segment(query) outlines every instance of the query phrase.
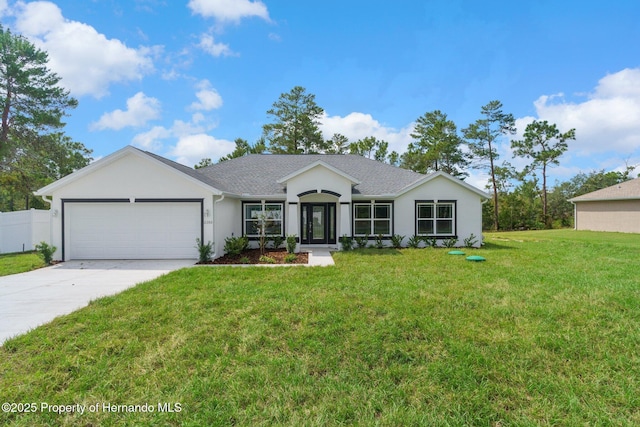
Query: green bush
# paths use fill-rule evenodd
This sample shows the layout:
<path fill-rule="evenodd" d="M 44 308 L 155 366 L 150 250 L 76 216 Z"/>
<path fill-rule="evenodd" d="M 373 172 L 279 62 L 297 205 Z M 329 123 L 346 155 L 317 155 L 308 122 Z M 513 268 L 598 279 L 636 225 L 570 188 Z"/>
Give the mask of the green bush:
<path fill-rule="evenodd" d="M 282 246 L 282 245 L 285 241 L 286 240 L 285 237 L 278 235 L 273 235 L 270 240 L 271 240 L 272 245 L 273 249 L 277 249 Z"/>
<path fill-rule="evenodd" d="M 367 235 L 363 236 L 355 237 L 355 241 L 359 249 L 360 248 L 366 248 L 368 243 L 369 236 Z"/>
<path fill-rule="evenodd" d="M 402 243 L 405 237 L 405 236 L 395 234 L 391 237 L 391 241 L 392 247 L 398 249 L 402 247 Z"/>
<path fill-rule="evenodd" d="M 433 248 L 437 247 L 437 239 L 432 237 L 423 237 L 422 239 L 427 247 L 431 247 Z"/>
<path fill-rule="evenodd" d="M 272 258 L 265 255 L 261 255 L 259 259 L 259 262 L 269 264 L 274 264 L 276 263 L 275 259 Z"/>
<path fill-rule="evenodd" d="M 229 255 L 234 256 L 240 255 L 243 252 L 248 249 L 249 245 L 248 237 L 244 236 L 238 237 L 233 237 L 233 236 L 225 239 L 224 252 Z"/>
<path fill-rule="evenodd" d="M 289 253 L 291 254 L 286 255 L 284 260 L 285 260 L 286 263 L 294 263 L 297 259 L 297 255 L 293 254 Z"/>
<path fill-rule="evenodd" d="M 414 248 L 415 249 L 420 247 L 420 243 L 421 243 L 423 239 L 419 236 L 414 235 L 410 237 L 407 242 L 407 246 L 410 248 Z"/>
<path fill-rule="evenodd" d="M 213 250 L 213 243 L 209 242 L 205 244 L 198 238 L 196 238 L 196 246 L 198 250 L 199 254 L 199 263 L 205 263 L 210 261 L 212 256 Z"/>
<path fill-rule="evenodd" d="M 384 248 L 385 246 L 382 234 L 380 234 L 375 237 L 375 248 L 380 249 Z"/>
<path fill-rule="evenodd" d="M 55 246 L 47 244 L 47 243 L 43 241 L 38 244 L 34 246 L 37 251 L 47 265 L 51 265 L 53 259 L 53 255 L 57 249 Z"/>
<path fill-rule="evenodd" d="M 343 251 L 349 251 L 353 249 L 353 239 L 345 234 L 339 238 L 342 248 Z"/>
<path fill-rule="evenodd" d="M 465 247 L 471 248 L 472 247 L 477 243 L 477 238 L 472 232 L 471 235 L 463 240 L 464 242 Z"/>
<path fill-rule="evenodd" d="M 447 248 L 451 248 L 455 247 L 458 241 L 458 239 L 456 238 L 449 238 L 451 239 L 447 239 L 443 240 L 443 246 Z"/>
<path fill-rule="evenodd" d="M 287 252 L 291 254 L 294 253 L 297 245 L 297 236 L 294 234 L 287 236 L 286 241 Z"/>

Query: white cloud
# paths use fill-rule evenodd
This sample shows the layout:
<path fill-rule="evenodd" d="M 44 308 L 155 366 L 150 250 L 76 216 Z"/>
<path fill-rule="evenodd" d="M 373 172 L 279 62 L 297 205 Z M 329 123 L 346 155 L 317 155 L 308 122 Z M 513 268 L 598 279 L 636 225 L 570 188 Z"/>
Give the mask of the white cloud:
<path fill-rule="evenodd" d="M 207 79 L 203 80 L 197 85 L 198 91 L 196 94 L 198 101 L 191 104 L 190 109 L 200 111 L 208 111 L 220 108 L 223 104 L 222 98 L 219 94 L 216 89 L 212 88 L 210 83 Z"/>
<path fill-rule="evenodd" d="M 139 79 L 154 69 L 151 57 L 152 49 L 144 48 L 135 49 L 128 47 L 122 42 L 116 39 L 109 39 L 89 25 L 64 18 L 60 8 L 53 3 L 46 1 L 35 1 L 30 3 L 18 2 L 13 13 L 16 18 L 16 29 L 49 55 L 49 67 L 61 77 L 63 86 L 71 91 L 73 96 L 91 95 L 98 98 L 108 94 L 109 84 Z"/>
<path fill-rule="evenodd" d="M 389 142 L 389 152 L 396 151 L 401 154 L 405 151 L 412 139 L 410 135 L 414 127 L 413 123 L 404 128 L 399 130 L 385 126 L 368 114 L 353 112 L 344 117 L 338 116 L 329 116 L 325 114 L 320 120 L 322 124 L 320 128 L 325 139 L 329 139 L 336 133 L 344 135 L 352 142 L 371 136 Z"/>
<path fill-rule="evenodd" d="M 563 94 L 541 96 L 534 103 L 539 120 L 546 120 L 557 125 L 560 130 L 564 132 L 572 128 L 576 128 L 576 141 L 569 142 L 570 149 L 581 155 L 590 155 L 608 152 L 616 152 L 623 156 L 628 156 L 640 150 L 640 68 L 623 70 L 603 77 L 590 95 L 582 102 L 565 102 Z"/>
<path fill-rule="evenodd" d="M 187 166 L 192 167 L 203 158 L 210 158 L 215 161 L 233 151 L 235 147 L 234 142 L 216 138 L 206 133 L 214 127 L 209 124 L 202 123 L 202 119 L 197 112 L 192 122 L 187 122 L 180 120 L 175 120 L 170 128 L 157 126 L 146 132 L 140 133 L 133 138 L 132 144 L 147 150 L 158 152 L 164 151 L 165 141 L 171 139 L 176 141 L 174 146 L 169 146 L 168 151 L 164 154 Z"/>
<path fill-rule="evenodd" d="M 238 23 L 242 18 L 254 17 L 258 17 L 268 21 L 270 20 L 268 11 L 266 5 L 258 0 L 253 1 L 247 0 L 190 0 L 188 6 L 193 13 L 201 15 L 206 18 L 214 18 L 220 22 L 231 22 Z"/>
<path fill-rule="evenodd" d="M 221 43 L 216 43 L 214 37 L 208 34 L 202 34 L 198 46 L 206 52 L 215 57 L 226 56 L 238 56 L 230 48 L 227 44 Z"/>
<path fill-rule="evenodd" d="M 179 139 L 176 145 L 169 150 L 169 155 L 175 157 L 177 162 L 192 167 L 204 158 L 210 158 L 214 161 L 234 150 L 235 144 L 230 141 L 218 139 L 203 133 L 184 136 Z"/>
<path fill-rule="evenodd" d="M 138 134 L 134 137 L 132 141 L 133 145 L 142 148 L 146 150 L 156 151 L 162 148 L 163 144 L 162 141 L 171 137 L 172 137 L 173 133 L 170 129 L 166 129 L 165 127 L 161 126 L 156 126 L 146 132 Z"/>
<path fill-rule="evenodd" d="M 139 92 L 127 100 L 127 110 L 125 111 L 118 109 L 109 113 L 105 113 L 98 121 L 91 124 L 90 128 L 93 130 L 101 130 L 108 129 L 119 130 L 125 127 L 137 127 L 144 126 L 148 121 L 160 118 L 160 102 L 158 99 L 146 96 L 143 92 Z"/>

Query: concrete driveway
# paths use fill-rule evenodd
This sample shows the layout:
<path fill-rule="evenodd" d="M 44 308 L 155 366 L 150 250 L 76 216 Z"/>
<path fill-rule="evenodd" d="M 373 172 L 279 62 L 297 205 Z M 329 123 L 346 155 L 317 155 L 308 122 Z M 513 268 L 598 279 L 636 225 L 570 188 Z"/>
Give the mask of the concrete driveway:
<path fill-rule="evenodd" d="M 87 305 L 90 301 L 101 297 L 118 293 L 141 282 L 150 280 L 177 269 L 195 264 L 196 260 L 110 260 L 108 261 L 69 261 L 57 265 L 20 274 L 0 277 L 0 345 L 9 338 L 24 333 L 61 315 L 68 314 Z"/>

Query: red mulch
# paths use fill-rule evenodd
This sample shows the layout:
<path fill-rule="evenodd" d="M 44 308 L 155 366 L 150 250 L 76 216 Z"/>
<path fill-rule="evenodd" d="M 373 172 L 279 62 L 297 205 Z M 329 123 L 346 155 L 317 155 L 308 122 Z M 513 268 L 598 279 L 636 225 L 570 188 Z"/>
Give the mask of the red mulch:
<path fill-rule="evenodd" d="M 259 259 L 261 255 L 259 249 L 250 249 L 237 256 L 224 255 L 207 264 L 227 264 L 225 265 L 234 264 L 269 264 L 264 262 L 260 262 Z M 274 259 L 276 264 L 308 264 L 308 253 L 304 252 L 296 253 L 296 261 L 289 263 L 285 263 L 285 257 L 289 254 L 285 249 L 265 249 L 264 255 Z M 241 262 L 246 257 L 249 261 Z"/>

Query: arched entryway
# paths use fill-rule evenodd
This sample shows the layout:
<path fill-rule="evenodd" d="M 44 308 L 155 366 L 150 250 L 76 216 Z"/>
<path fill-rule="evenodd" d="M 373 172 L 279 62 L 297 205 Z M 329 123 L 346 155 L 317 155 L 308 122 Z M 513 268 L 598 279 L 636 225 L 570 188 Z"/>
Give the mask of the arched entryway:
<path fill-rule="evenodd" d="M 319 191 L 309 191 L 304 193 L 298 194 L 299 200 L 299 211 L 300 243 L 310 245 L 328 245 L 337 243 L 338 225 L 338 202 L 340 195 L 332 191 L 324 190 Z"/>

